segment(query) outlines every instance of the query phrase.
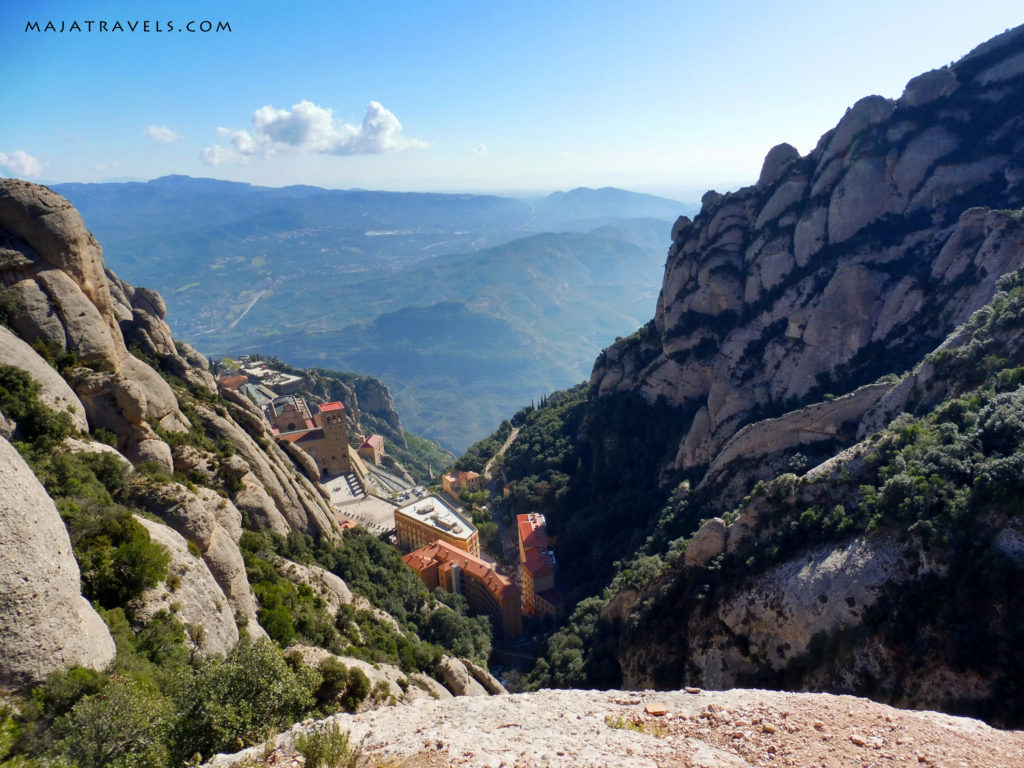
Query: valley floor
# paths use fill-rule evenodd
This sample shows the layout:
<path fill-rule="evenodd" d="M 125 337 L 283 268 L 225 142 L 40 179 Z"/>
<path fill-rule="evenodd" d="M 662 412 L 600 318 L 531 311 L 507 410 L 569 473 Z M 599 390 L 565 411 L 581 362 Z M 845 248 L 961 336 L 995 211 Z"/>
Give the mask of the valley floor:
<path fill-rule="evenodd" d="M 652 692 L 548 690 L 535 693 L 486 697 L 460 697 L 442 702 L 423 700 L 355 715 L 337 715 L 329 720 L 350 733 L 352 744 L 362 744 L 363 766 L 393 765 L 415 768 L 458 766 L 585 768 L 589 767 L 648 768 L 675 766 L 710 768 L 748 768 L 754 766 L 894 768 L 898 766 L 1013 768 L 1024 767 L 1024 732 L 996 730 L 979 721 L 936 713 L 900 710 L 852 696 L 784 693 L 756 690 Z M 258 766 L 302 766 L 291 740 L 308 725 L 277 737 L 275 750 L 260 746 L 234 756 L 219 756 L 209 764 L 218 768 L 240 765 L 255 758 Z M 645 710 L 663 704 L 668 713 L 656 717 Z"/>

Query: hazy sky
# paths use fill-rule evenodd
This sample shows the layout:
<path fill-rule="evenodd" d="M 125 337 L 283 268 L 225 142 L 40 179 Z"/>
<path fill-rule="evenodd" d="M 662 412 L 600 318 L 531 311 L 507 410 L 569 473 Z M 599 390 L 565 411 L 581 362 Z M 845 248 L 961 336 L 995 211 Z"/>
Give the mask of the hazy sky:
<path fill-rule="evenodd" d="M 806 153 L 854 101 L 871 93 L 897 98 L 909 77 L 948 63 L 1022 19 L 1019 1 L 854 2 L 647 2 L 551 0 L 489 3 L 434 0 L 292 2 L 73 2 L 4 0 L 0 18 L 0 172 L 46 182 L 146 179 L 172 173 L 281 185 L 300 183 L 329 187 L 411 190 L 537 192 L 607 184 L 695 201 L 706 188 L 727 189 L 754 182 L 767 149 L 784 140 Z M 206 20 L 229 23 L 231 31 L 189 32 Z M 67 28 L 63 33 L 42 31 L 48 22 Z M 76 20 L 83 31 L 66 30 Z"/>

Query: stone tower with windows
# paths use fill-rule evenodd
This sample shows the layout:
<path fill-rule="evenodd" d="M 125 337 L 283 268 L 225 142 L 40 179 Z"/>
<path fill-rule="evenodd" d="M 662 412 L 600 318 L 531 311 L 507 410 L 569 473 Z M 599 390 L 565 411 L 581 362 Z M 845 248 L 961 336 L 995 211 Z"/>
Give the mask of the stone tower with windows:
<path fill-rule="evenodd" d="M 314 417 L 323 432 L 323 442 L 317 445 L 318 463 L 322 474 L 325 470 L 329 474 L 339 474 L 351 472 L 351 466 L 349 457 L 348 430 L 345 408 L 341 402 L 332 402 L 320 405 L 319 413 Z"/>

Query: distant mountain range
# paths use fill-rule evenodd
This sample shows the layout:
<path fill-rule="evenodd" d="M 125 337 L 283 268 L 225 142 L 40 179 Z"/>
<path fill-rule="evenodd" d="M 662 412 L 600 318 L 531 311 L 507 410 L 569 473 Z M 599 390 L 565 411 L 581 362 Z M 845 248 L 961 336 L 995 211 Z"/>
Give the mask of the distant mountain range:
<path fill-rule="evenodd" d="M 494 427 L 503 415 L 546 392 L 586 378 L 596 351 L 638 327 L 657 292 L 673 220 L 696 206 L 613 188 L 571 190 L 532 200 L 483 195 L 329 190 L 306 186 L 278 188 L 169 175 L 146 183 L 64 184 L 54 186 L 80 210 L 88 227 L 104 245 L 106 261 L 115 271 L 164 294 L 175 334 L 210 356 L 257 350 L 300 364 L 350 369 L 382 377 L 391 389 L 409 427 L 460 451 Z"/>

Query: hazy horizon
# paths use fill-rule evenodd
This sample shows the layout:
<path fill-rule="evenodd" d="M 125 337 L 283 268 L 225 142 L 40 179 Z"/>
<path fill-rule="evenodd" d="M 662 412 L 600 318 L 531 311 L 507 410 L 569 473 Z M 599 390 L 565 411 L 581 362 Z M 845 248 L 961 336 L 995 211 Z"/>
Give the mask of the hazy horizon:
<path fill-rule="evenodd" d="M 1020 20 L 1016 3 L 979 0 L 964 14 L 961 2 L 864 2 L 853 8 L 792 0 L 770 9 L 740 0 L 707 7 L 644 1 L 627 9 L 610 2 L 522 3 L 484 8 L 463 3 L 320 6 L 227 0 L 214 9 L 193 1 L 162 5 L 143 14 L 126 0 L 106 4 L 102 15 L 84 15 L 71 0 L 40 4 L 14 0 L 0 25 L 5 83 L 0 102 L 8 118 L 0 129 L 0 172 L 52 184 L 184 174 L 275 187 L 304 184 L 328 188 L 531 195 L 582 187 L 610 186 L 692 202 L 709 189 L 724 191 L 754 183 L 767 150 L 784 141 L 806 154 L 852 103 L 871 93 L 896 98 L 912 76 L 949 63 Z M 205 20 L 211 31 L 190 32 Z"/>

